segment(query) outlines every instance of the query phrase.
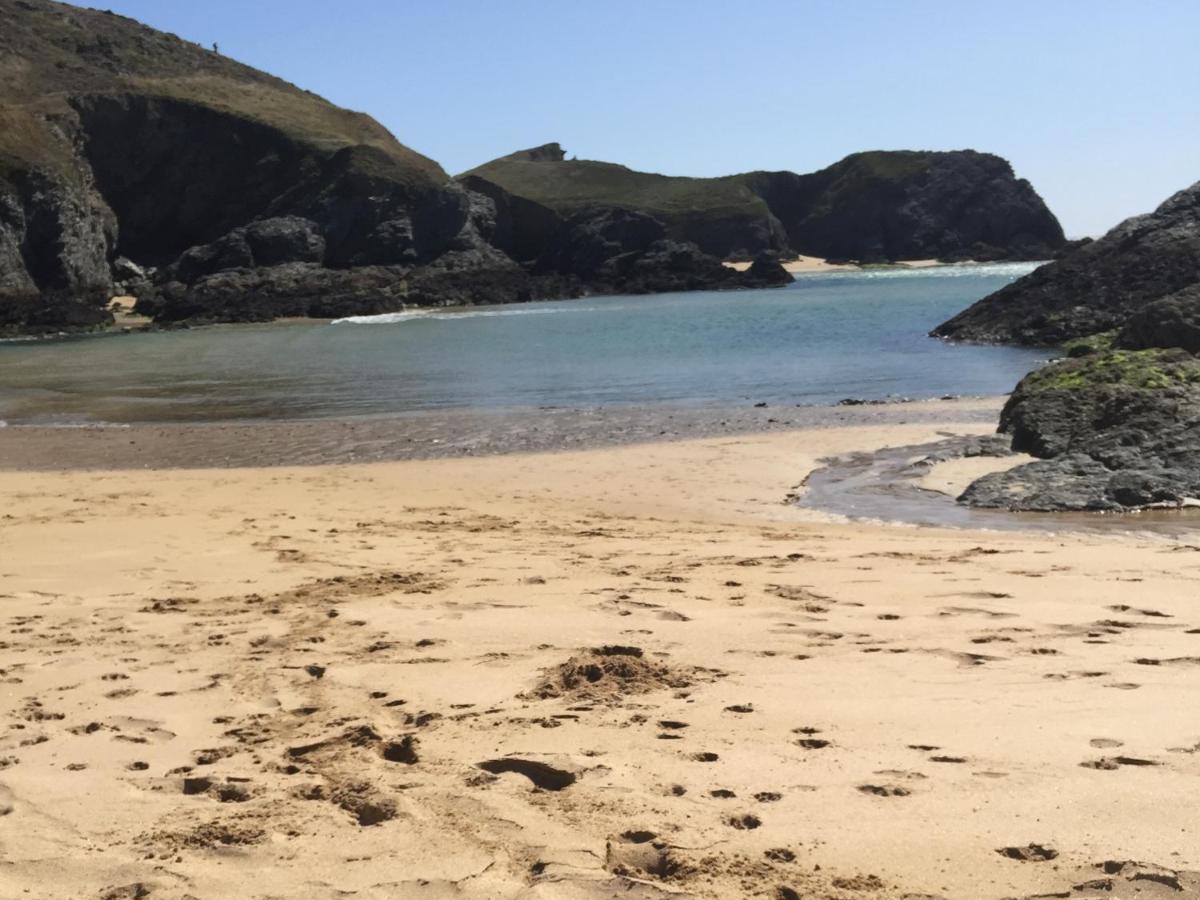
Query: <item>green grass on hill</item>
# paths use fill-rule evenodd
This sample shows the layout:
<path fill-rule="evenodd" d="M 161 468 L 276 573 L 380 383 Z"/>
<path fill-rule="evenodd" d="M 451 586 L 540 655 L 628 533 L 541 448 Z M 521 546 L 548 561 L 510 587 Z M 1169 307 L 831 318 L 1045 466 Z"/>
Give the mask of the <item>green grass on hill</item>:
<path fill-rule="evenodd" d="M 764 201 L 741 183 L 724 179 L 695 178 L 638 172 L 617 164 L 584 160 L 540 161 L 506 158 L 481 165 L 465 174 L 477 175 L 497 184 L 514 194 L 533 200 L 565 214 L 596 205 L 627 207 L 653 214 L 675 215 L 692 214 L 766 216 L 769 212 Z"/>
<path fill-rule="evenodd" d="M 441 184 L 449 178 L 437 163 L 404 146 L 368 115 L 342 109 L 312 93 L 207 49 L 109 12 L 85 9 L 47 0 L 0 0 L 0 176 L 6 169 L 34 165 L 57 168 L 70 163 L 70 151 L 60 147 L 43 120 L 70 113 L 68 101 L 72 96 L 137 94 L 194 103 L 274 128 L 327 154 L 345 146 L 364 145 L 383 150 L 416 179 Z"/>

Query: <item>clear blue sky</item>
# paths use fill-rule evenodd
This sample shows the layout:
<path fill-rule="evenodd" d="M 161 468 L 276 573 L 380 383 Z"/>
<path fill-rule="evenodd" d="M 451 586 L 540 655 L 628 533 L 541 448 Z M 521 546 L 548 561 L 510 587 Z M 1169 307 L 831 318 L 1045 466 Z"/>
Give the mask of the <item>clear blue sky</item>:
<path fill-rule="evenodd" d="M 1143 212 L 1200 177 L 1200 0 L 909 0 L 762 0 L 742 3 L 683 0 L 101 0 L 114 10 L 204 44 L 218 41 L 224 53 L 375 117 L 410 146 L 432 157 L 453 174 L 504 153 L 554 140 L 582 158 L 601 159 L 668 174 L 717 175 L 754 169 L 815 170 L 859 149 L 978 149 L 1003 155 L 1042 193 L 1071 236 L 1100 233 L 1128 215 Z"/>

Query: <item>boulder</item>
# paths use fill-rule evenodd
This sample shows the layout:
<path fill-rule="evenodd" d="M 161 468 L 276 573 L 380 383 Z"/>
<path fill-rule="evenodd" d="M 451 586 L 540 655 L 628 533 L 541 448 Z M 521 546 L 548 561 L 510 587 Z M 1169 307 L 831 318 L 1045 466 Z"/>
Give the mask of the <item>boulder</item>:
<path fill-rule="evenodd" d="M 148 272 L 141 266 L 124 256 L 119 256 L 111 262 L 112 279 L 116 282 L 138 281 L 147 279 Z"/>
<path fill-rule="evenodd" d="M 1178 348 L 1135 351 L 1113 350 L 1050 364 L 1023 379 L 1002 410 L 1000 430 L 1012 437 L 1012 449 L 1041 457 L 1038 461 L 979 479 L 969 487 L 960 500 L 971 505 L 1019 510 L 1129 510 L 1147 506 L 1180 505 L 1200 496 L 1200 359 Z"/>
<path fill-rule="evenodd" d="M 326 247 L 318 225 L 313 221 L 297 216 L 287 216 L 260 220 L 249 224 L 243 231 L 255 266 L 272 266 L 287 263 L 319 263 L 323 261 Z"/>

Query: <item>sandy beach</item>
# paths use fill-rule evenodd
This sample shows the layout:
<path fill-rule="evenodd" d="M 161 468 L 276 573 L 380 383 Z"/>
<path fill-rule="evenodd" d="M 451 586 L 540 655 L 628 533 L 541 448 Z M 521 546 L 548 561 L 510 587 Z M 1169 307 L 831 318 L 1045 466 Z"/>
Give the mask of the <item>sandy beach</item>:
<path fill-rule="evenodd" d="M 0 473 L 4 704 L 0 757 L 0 896 L 111 898 L 799 898 L 1200 897 L 1200 847 L 1192 804 L 1200 768 L 1200 615 L 1195 608 L 1200 546 L 1180 541 L 942 530 L 840 522 L 782 502 L 822 457 L 990 429 L 965 411 L 960 421 L 882 421 L 566 451 L 314 466 Z M 930 479 L 948 491 L 966 475 L 949 467 Z M 23 435 L 7 430 L 9 464 Z"/>
<path fill-rule="evenodd" d="M 820 257 L 800 255 L 793 259 L 782 261 L 783 268 L 791 274 L 832 271 L 856 271 L 865 267 L 854 263 L 834 263 Z M 934 259 L 896 260 L 891 266 L 911 268 L 925 268 L 950 264 Z M 752 263 L 747 262 L 725 262 L 726 265 L 739 271 L 746 271 Z"/>

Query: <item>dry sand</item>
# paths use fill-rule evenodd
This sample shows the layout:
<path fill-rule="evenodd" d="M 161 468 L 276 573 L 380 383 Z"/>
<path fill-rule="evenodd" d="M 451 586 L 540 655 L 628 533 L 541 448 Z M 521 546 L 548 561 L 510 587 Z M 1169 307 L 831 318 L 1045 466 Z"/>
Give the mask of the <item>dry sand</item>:
<path fill-rule="evenodd" d="M 3 723 L 0 769 L 0 897 L 109 898 L 843 898 L 1060 896 L 1197 897 L 1200 643 L 1200 547 L 1181 543 L 834 524 L 780 502 L 822 455 L 931 440 L 935 426 L 914 424 L 738 436 L 587 451 L 305 468 L 0 474 Z"/>
<path fill-rule="evenodd" d="M 820 257 L 800 255 L 796 258 L 782 262 L 783 268 L 791 274 L 812 272 L 858 270 L 864 267 L 853 263 L 832 263 Z M 948 265 L 936 259 L 898 260 L 892 265 L 910 268 L 921 268 Z M 726 262 L 725 264 L 739 271 L 746 271 L 752 263 L 744 260 L 744 262 Z"/>

